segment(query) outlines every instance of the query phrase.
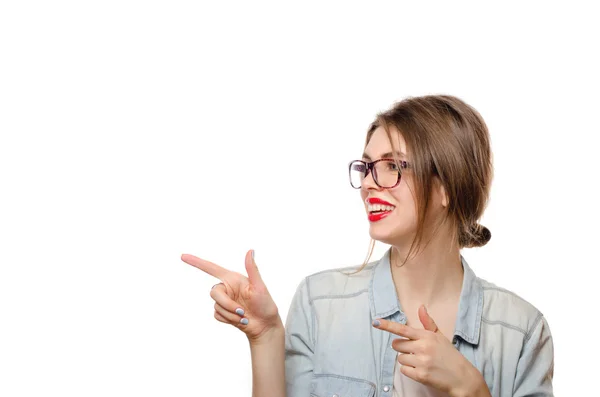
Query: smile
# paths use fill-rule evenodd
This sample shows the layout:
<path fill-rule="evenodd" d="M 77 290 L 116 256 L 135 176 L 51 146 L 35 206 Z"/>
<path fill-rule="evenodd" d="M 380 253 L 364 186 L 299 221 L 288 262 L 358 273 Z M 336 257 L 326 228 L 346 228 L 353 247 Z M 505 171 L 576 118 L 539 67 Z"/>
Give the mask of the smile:
<path fill-rule="evenodd" d="M 367 206 L 368 216 L 369 222 L 375 222 L 380 220 L 388 216 L 395 208 L 395 206 L 388 202 L 384 200 L 377 198 L 370 198 L 366 200 Z"/>

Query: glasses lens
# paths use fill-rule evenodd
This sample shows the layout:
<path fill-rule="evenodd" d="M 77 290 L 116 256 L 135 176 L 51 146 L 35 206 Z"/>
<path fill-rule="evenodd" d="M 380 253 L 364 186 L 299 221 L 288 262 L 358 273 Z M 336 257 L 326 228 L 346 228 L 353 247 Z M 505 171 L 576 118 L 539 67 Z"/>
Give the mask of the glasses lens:
<path fill-rule="evenodd" d="M 357 189 L 361 187 L 364 176 L 365 178 L 366 167 L 364 163 L 357 161 L 350 163 L 350 182 L 353 187 Z"/>
<path fill-rule="evenodd" d="M 398 183 L 398 179 L 400 175 L 399 168 L 395 162 L 391 160 L 384 160 L 376 163 L 374 167 L 374 176 L 376 181 L 378 185 L 384 188 L 389 188 L 394 186 Z"/>

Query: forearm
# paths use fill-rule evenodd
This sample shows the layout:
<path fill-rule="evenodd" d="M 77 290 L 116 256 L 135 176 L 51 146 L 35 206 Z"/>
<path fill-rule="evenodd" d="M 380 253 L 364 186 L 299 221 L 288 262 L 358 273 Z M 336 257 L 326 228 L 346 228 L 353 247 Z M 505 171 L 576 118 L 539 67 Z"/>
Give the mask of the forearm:
<path fill-rule="evenodd" d="M 259 340 L 254 341 L 250 341 L 250 345 L 252 365 L 252 397 L 286 397 L 285 368 L 285 333 L 283 325 L 280 326 L 272 330 Z"/>
<path fill-rule="evenodd" d="M 485 380 L 480 372 L 474 367 L 469 367 L 460 388 L 453 393 L 450 394 L 456 397 L 491 397 L 491 394 Z"/>
<path fill-rule="evenodd" d="M 491 394 L 487 385 L 483 379 L 482 377 L 482 382 L 473 390 L 472 394 L 469 395 L 472 397 L 491 397 Z"/>

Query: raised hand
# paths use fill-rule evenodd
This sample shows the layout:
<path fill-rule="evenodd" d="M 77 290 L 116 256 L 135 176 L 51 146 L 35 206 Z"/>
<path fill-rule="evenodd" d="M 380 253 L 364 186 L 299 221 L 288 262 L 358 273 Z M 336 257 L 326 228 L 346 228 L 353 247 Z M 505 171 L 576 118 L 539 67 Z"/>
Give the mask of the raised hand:
<path fill-rule="evenodd" d="M 398 362 L 403 365 L 400 369 L 403 374 L 417 381 L 445 392 L 452 396 L 472 395 L 477 396 L 490 396 L 489 391 L 481 373 L 463 356 L 441 332 L 434 321 L 429 315 L 424 305 L 418 311 L 419 318 L 425 329 L 417 329 L 403 324 L 380 319 L 374 321 L 372 325 L 379 329 L 384 330 L 408 339 L 399 338 L 392 342 L 392 348 L 402 354 L 398 354 Z"/>
<path fill-rule="evenodd" d="M 254 253 L 252 250 L 247 252 L 245 259 L 245 265 L 248 277 L 226 269 L 213 263 L 189 254 L 182 254 L 181 260 L 222 281 L 210 290 L 210 296 L 215 302 L 215 311 L 214 316 L 218 321 L 232 325 L 243 331 L 251 342 L 256 341 L 267 334 L 272 330 L 282 326 L 282 322 L 278 313 L 278 309 L 268 291 L 260 275 L 254 259 Z"/>

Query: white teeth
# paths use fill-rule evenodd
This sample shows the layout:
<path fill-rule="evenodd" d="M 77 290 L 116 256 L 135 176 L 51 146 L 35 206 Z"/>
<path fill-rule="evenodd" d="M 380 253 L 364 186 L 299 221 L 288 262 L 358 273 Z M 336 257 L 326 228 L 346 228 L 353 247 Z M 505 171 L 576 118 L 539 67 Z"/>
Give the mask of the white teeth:
<path fill-rule="evenodd" d="M 392 206 L 377 204 L 373 205 L 369 204 L 368 206 L 368 210 L 369 212 L 382 211 L 391 211 L 396 207 Z"/>

